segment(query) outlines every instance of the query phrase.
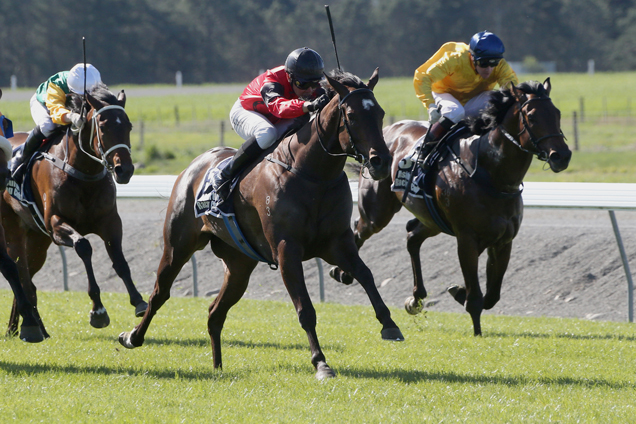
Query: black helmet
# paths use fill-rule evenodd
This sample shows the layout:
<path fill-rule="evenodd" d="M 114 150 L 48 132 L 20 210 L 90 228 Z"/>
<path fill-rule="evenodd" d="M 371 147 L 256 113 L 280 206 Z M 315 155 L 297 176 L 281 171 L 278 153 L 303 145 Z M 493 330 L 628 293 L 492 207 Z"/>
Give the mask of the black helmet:
<path fill-rule="evenodd" d="M 303 47 L 295 50 L 288 55 L 285 64 L 285 69 L 287 73 L 291 75 L 293 79 L 301 83 L 320 81 L 323 78 L 324 64 L 323 60 L 317 52 L 307 47 Z"/>

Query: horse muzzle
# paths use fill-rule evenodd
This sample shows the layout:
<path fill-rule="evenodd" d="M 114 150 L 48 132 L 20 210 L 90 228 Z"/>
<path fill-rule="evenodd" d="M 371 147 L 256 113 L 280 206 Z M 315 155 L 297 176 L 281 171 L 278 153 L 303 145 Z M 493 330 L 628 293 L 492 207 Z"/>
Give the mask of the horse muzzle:
<path fill-rule="evenodd" d="M 118 184 L 127 184 L 131 179 L 134 172 L 134 165 L 130 162 L 123 162 L 115 160 L 115 163 L 113 167 L 113 173 L 115 180 Z"/>
<path fill-rule="evenodd" d="M 368 168 L 370 176 L 375 180 L 381 180 L 387 178 L 390 174 L 392 160 L 392 156 L 388 154 L 376 154 L 371 152 L 369 159 L 366 164 L 367 169 Z"/>
<path fill-rule="evenodd" d="M 561 151 L 552 150 L 549 155 L 547 161 L 552 171 L 556 173 L 560 172 L 564 170 L 568 167 L 572 154 L 571 150 L 568 149 Z"/>

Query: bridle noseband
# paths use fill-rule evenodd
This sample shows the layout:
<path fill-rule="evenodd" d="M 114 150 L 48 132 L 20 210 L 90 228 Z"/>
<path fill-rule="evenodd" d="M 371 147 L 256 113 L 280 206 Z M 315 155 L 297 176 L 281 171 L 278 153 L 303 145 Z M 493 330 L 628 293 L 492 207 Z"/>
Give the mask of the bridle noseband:
<path fill-rule="evenodd" d="M 131 148 L 127 145 L 122 143 L 114 146 L 104 152 L 103 147 L 103 143 L 100 132 L 96 130 L 98 123 L 98 115 L 108 110 L 120 110 L 125 113 L 124 107 L 117 105 L 109 105 L 97 110 L 93 109 L 93 113 L 91 119 L 91 129 L 89 143 L 92 142 L 94 135 L 96 134 L 98 141 L 99 157 L 95 154 L 90 153 L 85 150 L 80 139 L 78 143 L 81 151 L 87 155 L 90 158 L 102 164 L 109 172 L 113 172 L 113 165 L 109 164 L 106 158 L 115 150 L 121 148 L 125 148 L 131 154 Z M 78 138 L 80 138 L 81 131 L 83 128 L 83 124 L 82 127 L 78 129 Z"/>
<path fill-rule="evenodd" d="M 363 154 L 359 152 L 352 138 L 349 123 L 345 113 L 343 112 L 344 108 L 344 101 L 355 93 L 361 93 L 359 94 L 370 93 L 374 99 L 373 90 L 366 88 L 359 88 L 351 91 L 339 100 L 338 109 L 338 121 L 343 120 L 344 126 L 348 136 L 349 142 L 349 147 L 347 150 L 351 149 L 355 153 L 351 154 L 346 151 L 343 153 L 333 153 L 329 152 L 324 144 L 322 137 L 319 130 L 318 123 L 320 116 L 320 111 L 315 119 L 316 130 L 320 145 L 327 154 L 331 156 L 346 156 L 354 159 L 365 166 L 367 166 L 369 161 Z"/>
<path fill-rule="evenodd" d="M 540 149 L 539 144 L 543 139 L 554 137 L 559 137 L 565 140 L 567 139 L 561 130 L 559 134 L 551 134 L 543 136 L 539 138 L 536 137 L 531 130 L 530 126 L 527 119 L 527 113 L 524 113 L 524 107 L 532 101 L 547 100 L 552 100 L 548 97 L 537 97 L 529 99 L 522 103 L 519 109 L 519 113 L 521 117 L 523 127 L 521 131 L 517 134 L 516 138 L 514 137 L 504 129 L 503 125 L 500 125 L 500 129 L 504 136 L 512 142 L 523 151 L 529 153 L 536 155 L 539 160 L 544 161 L 548 161 L 549 157 L 547 152 Z M 534 151 L 526 150 L 517 139 L 519 139 L 524 132 L 527 132 L 530 139 L 534 147 Z"/>

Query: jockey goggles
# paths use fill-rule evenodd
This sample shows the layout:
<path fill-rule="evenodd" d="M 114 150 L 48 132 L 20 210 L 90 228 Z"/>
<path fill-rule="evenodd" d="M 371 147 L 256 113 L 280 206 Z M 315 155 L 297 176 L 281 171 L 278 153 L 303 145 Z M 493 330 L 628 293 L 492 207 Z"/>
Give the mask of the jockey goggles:
<path fill-rule="evenodd" d="M 485 58 L 483 59 L 475 60 L 475 64 L 480 67 L 484 68 L 491 67 L 496 67 L 502 59 L 500 58 Z"/>
<path fill-rule="evenodd" d="M 318 88 L 320 85 L 320 80 L 310 81 L 312 80 L 306 81 L 302 81 L 302 82 L 294 78 L 293 83 L 294 85 L 301 90 L 306 90 L 310 88 Z"/>

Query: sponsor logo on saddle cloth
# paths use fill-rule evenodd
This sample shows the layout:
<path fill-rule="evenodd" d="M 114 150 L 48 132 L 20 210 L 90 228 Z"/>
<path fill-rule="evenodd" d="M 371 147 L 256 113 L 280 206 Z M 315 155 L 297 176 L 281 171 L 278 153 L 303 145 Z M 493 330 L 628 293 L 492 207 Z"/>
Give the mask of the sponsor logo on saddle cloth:
<path fill-rule="evenodd" d="M 212 175 L 216 168 L 221 169 L 231 158 L 230 156 L 219 163 L 216 167 L 212 167 L 208 170 L 199 187 L 195 200 L 194 211 L 197 218 L 203 215 L 210 215 L 218 218 L 228 214 L 227 213 L 219 209 L 219 201 L 217 193 L 213 189 L 212 181 L 213 181 Z M 239 178 L 235 178 L 231 183 L 233 189 Z M 225 202 L 229 205 L 231 202 Z"/>
<path fill-rule="evenodd" d="M 410 180 L 411 180 L 411 186 L 408 194 L 413 197 L 422 198 L 424 193 L 420 186 L 421 168 L 418 166 L 413 166 L 414 161 L 416 161 L 423 142 L 424 137 L 421 137 L 414 145 L 406 156 L 399 161 L 397 174 L 391 188 L 392 192 L 401 192 L 405 190 Z M 412 180 L 411 179 L 411 172 L 416 172 Z"/>

